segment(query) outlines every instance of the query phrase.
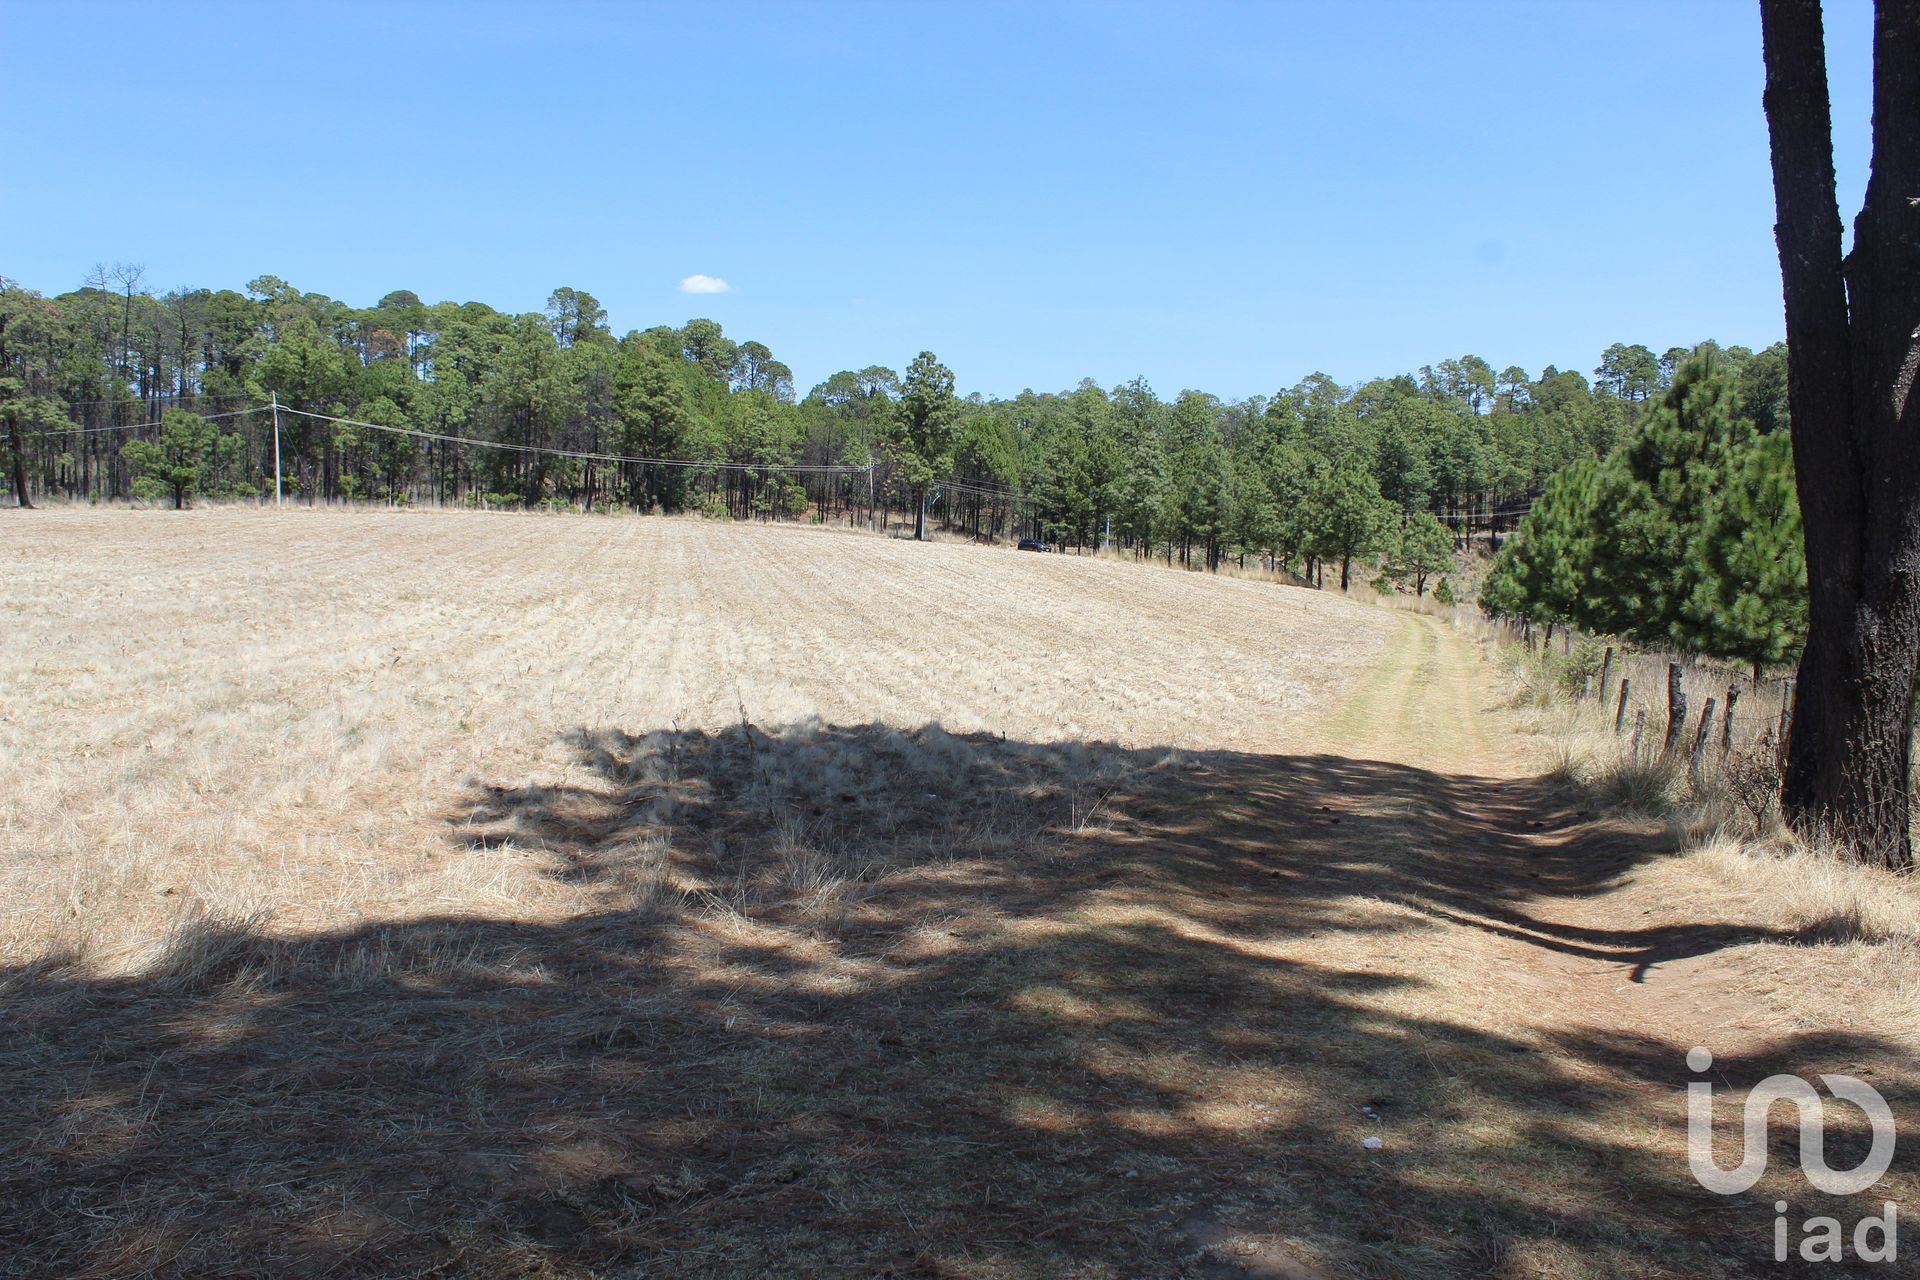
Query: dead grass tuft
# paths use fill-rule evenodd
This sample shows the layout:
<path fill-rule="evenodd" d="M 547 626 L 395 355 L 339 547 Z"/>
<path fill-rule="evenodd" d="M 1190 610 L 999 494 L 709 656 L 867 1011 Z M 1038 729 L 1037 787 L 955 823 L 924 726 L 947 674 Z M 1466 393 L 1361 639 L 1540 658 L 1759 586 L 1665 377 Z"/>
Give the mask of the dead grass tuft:
<path fill-rule="evenodd" d="M 203 994 L 263 961 L 272 962 L 262 952 L 256 935 L 262 920 L 258 915 L 229 915 L 197 905 L 176 920 L 151 963 L 139 975 L 160 990 L 183 994 Z"/>

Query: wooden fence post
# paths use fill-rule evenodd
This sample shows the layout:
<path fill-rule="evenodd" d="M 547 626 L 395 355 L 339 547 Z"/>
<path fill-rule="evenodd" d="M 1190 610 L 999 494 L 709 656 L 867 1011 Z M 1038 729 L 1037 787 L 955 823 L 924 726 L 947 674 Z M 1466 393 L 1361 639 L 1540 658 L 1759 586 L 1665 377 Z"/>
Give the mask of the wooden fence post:
<path fill-rule="evenodd" d="M 1616 736 L 1621 732 L 1624 720 L 1624 715 L 1627 705 L 1630 682 L 1629 678 L 1623 676 L 1619 686 L 1618 705 L 1614 729 Z"/>
<path fill-rule="evenodd" d="M 1740 694 L 1737 684 L 1730 684 L 1727 693 L 1724 716 L 1721 747 L 1723 756 L 1731 751 L 1735 706 Z"/>
<path fill-rule="evenodd" d="M 1689 775 L 1697 778 L 1705 743 L 1710 732 L 1715 706 L 1715 699 L 1711 696 L 1706 699 L 1689 762 Z"/>
<path fill-rule="evenodd" d="M 1663 745 L 1663 754 L 1670 754 L 1676 750 L 1682 738 L 1687 714 L 1687 701 L 1684 685 L 1684 673 L 1680 663 L 1670 661 L 1668 671 L 1668 692 L 1669 718 Z"/>
<path fill-rule="evenodd" d="M 1610 645 L 1606 647 L 1600 672 L 1598 696 L 1602 704 L 1607 700 L 1609 680 L 1613 657 L 1613 647 Z"/>
<path fill-rule="evenodd" d="M 1646 709 L 1642 707 L 1636 709 L 1636 720 L 1631 741 L 1631 750 L 1636 763 L 1640 760 L 1646 714 Z"/>

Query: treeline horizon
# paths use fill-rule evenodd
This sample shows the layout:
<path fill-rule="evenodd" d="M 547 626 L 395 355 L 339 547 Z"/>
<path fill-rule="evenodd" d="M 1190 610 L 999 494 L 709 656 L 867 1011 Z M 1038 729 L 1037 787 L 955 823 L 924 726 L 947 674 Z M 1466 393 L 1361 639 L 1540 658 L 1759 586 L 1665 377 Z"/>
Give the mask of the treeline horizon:
<path fill-rule="evenodd" d="M 1318 372 L 1272 395 L 1226 400 L 1191 388 L 1165 400 L 1143 379 L 1001 398 L 956 394 L 953 374 L 925 351 L 902 372 L 881 364 L 837 373 L 801 394 L 788 367 L 762 342 L 734 338 L 708 318 L 614 335 L 596 298 L 576 288 L 555 289 L 544 312 L 509 314 L 477 302 L 428 304 L 403 289 L 361 308 L 262 275 L 244 289 L 142 291 L 136 268 L 99 269 L 84 288 L 51 297 L 0 281 L 0 407 L 16 504 L 41 496 L 75 501 L 272 495 L 272 423 L 264 413 L 199 423 L 200 416 L 278 401 L 283 482 L 290 500 L 707 511 L 739 518 L 912 519 L 983 538 L 1031 536 L 1081 548 L 1100 544 L 1207 566 L 1254 556 L 1317 581 L 1324 564 L 1373 564 L 1420 589 L 1476 531 L 1508 527 L 1562 468 L 1611 454 L 1691 354 L 1710 350 L 1735 383 L 1739 412 L 1767 434 L 1786 426 L 1784 343 L 1758 351 L 1706 342 L 1657 354 L 1642 344 L 1613 343 L 1589 376 L 1550 365 L 1537 376 L 1471 354 L 1348 386 Z M 120 429 L 192 410 L 195 429 Z M 554 456 L 553 451 L 671 460 L 675 467 Z M 461 438 L 463 445 L 384 432 L 381 426 Z"/>

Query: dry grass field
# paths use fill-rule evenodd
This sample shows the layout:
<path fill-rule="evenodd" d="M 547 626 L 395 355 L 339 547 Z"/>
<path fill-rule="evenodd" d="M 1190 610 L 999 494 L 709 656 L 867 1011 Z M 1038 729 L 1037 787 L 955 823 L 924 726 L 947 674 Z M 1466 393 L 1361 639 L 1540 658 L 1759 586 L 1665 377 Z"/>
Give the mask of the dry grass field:
<path fill-rule="evenodd" d="M 209 1276 L 1674 1277 L 1769 1275 L 1773 1197 L 1819 1206 L 1780 1161 L 1750 1197 L 1722 1200 L 1693 1183 L 1684 1160 L 1685 1049 L 1704 1042 L 1734 1085 L 1777 1071 L 1848 1071 L 1880 1086 L 1910 1130 L 1920 1089 L 1910 1002 L 1854 997 L 1913 937 L 1898 921 L 1784 912 L 1738 887 L 1764 870 L 1721 846 L 1681 858 L 1666 826 L 1611 813 L 1551 763 L 1472 639 L 1440 622 L 1300 589 L 1095 560 L 701 521 L 488 515 L 53 510 L 0 519 L 0 1098 L 0 1275 Z M 1846 1216 L 1919 1191 L 1910 1158 Z M 1865 1139 L 1834 1116 L 1831 1163 L 1853 1164 Z"/>
<path fill-rule="evenodd" d="M 10 619 L 0 682 L 0 793 L 7 795 L 10 856 L 0 870 L 0 957 L 17 961 L 59 950 L 112 968 L 145 963 L 184 905 L 282 930 L 467 911 L 543 918 L 580 909 L 573 885 L 555 882 L 547 848 L 509 823 L 481 832 L 495 792 L 615 795 L 587 744 L 624 734 L 651 745 L 730 731 L 785 732 L 811 724 L 932 728 L 915 753 L 952 734 L 985 734 L 1021 743 L 1269 749 L 1303 743 L 1308 726 L 1379 649 L 1388 623 L 1372 611 L 1310 593 L 1139 572 L 1127 566 L 814 531 L 694 522 L 463 515 L 277 516 L 245 509 L 195 513 L 55 511 L 0 529 Z M 964 796 L 949 794 L 921 815 L 937 828 Z M 1097 802 L 1092 759 L 1066 768 Z"/>

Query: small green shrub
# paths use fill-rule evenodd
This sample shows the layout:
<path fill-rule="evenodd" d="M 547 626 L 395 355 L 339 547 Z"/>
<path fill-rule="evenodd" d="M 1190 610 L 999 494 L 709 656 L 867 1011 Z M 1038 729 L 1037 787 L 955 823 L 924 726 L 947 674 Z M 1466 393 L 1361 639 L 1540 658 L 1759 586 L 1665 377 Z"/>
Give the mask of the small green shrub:
<path fill-rule="evenodd" d="M 1550 665 L 1561 688 L 1570 694 L 1584 695 L 1590 681 L 1597 682 L 1604 656 L 1604 645 L 1590 639 L 1582 639 L 1568 652 L 1563 651 L 1544 655 Z"/>

